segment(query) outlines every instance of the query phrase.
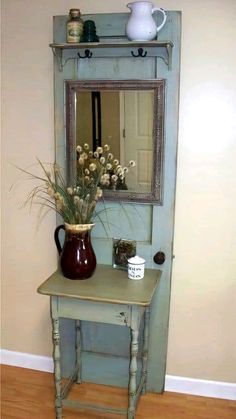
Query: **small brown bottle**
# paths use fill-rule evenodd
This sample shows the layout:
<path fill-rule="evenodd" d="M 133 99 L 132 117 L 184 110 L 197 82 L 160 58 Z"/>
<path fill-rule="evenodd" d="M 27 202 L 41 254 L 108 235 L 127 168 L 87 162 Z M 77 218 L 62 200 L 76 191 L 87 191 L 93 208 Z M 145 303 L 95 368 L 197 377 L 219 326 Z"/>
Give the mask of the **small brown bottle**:
<path fill-rule="evenodd" d="M 69 15 L 69 19 L 67 23 L 67 43 L 79 43 L 80 41 L 81 36 L 83 32 L 83 21 L 80 16 L 80 10 L 78 9 L 70 9 Z"/>

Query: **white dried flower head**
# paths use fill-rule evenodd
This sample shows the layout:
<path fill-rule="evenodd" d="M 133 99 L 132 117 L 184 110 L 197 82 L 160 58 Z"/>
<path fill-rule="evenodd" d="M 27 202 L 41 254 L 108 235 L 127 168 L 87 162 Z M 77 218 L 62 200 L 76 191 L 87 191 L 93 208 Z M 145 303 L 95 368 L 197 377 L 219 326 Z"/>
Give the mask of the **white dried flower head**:
<path fill-rule="evenodd" d="M 122 166 L 120 165 L 116 166 L 114 169 L 114 173 L 116 173 L 117 175 L 118 170 L 119 172 L 121 168 L 122 170 Z"/>
<path fill-rule="evenodd" d="M 81 155 L 81 157 L 85 160 L 89 159 L 88 158 L 88 154 L 85 152 L 84 151 Z"/>
<path fill-rule="evenodd" d="M 96 150 L 93 155 L 94 155 L 95 158 L 99 158 L 99 154 Z"/>
<path fill-rule="evenodd" d="M 101 147 L 97 147 L 96 151 L 97 151 L 98 154 L 102 154 L 103 152 L 103 148 Z"/>
<path fill-rule="evenodd" d="M 90 173 L 89 169 L 85 168 L 84 173 L 86 174 L 84 175 L 89 175 Z"/>
<path fill-rule="evenodd" d="M 84 158 L 82 157 L 80 157 L 78 161 L 80 165 L 84 165 Z"/>
<path fill-rule="evenodd" d="M 119 167 L 116 172 L 118 175 L 122 175 L 123 173 L 123 168 L 121 167 Z"/>
<path fill-rule="evenodd" d="M 101 159 L 100 160 L 101 164 L 104 164 L 105 162 L 105 157 L 103 156 L 99 158 Z"/>
<path fill-rule="evenodd" d="M 62 201 L 57 201 L 56 204 L 57 211 L 58 209 L 59 211 L 63 209 L 64 205 L 64 202 Z"/>
<path fill-rule="evenodd" d="M 80 200 L 79 196 L 74 196 L 74 202 L 77 206 L 80 202 Z"/>
<path fill-rule="evenodd" d="M 56 173 L 60 173 L 60 168 L 58 164 L 56 163 L 54 163 L 53 167 L 54 165 L 54 172 Z"/>
<path fill-rule="evenodd" d="M 113 163 L 116 167 L 119 163 L 119 160 L 118 159 L 114 159 Z"/>
<path fill-rule="evenodd" d="M 84 179 L 85 184 L 88 185 L 90 182 L 90 177 L 89 176 L 85 176 Z"/>
<path fill-rule="evenodd" d="M 123 168 L 124 173 L 128 173 L 129 169 L 126 167 Z"/>
<path fill-rule="evenodd" d="M 53 188 L 49 186 L 47 189 L 47 191 L 48 195 L 52 198 L 54 198 L 54 192 Z"/>
<path fill-rule="evenodd" d="M 110 181 L 108 180 L 105 181 L 105 186 L 110 186 Z"/>
<path fill-rule="evenodd" d="M 106 185 L 105 184 L 107 180 L 104 176 L 104 174 L 101 178 L 100 182 L 102 185 Z"/>
<path fill-rule="evenodd" d="M 113 155 L 112 153 L 108 153 L 108 160 L 112 160 L 114 156 Z"/>
<path fill-rule="evenodd" d="M 116 183 L 118 179 L 118 176 L 114 174 L 114 175 L 111 176 L 111 178 L 112 182 Z"/>
<path fill-rule="evenodd" d="M 86 143 L 84 143 L 84 146 L 83 146 L 85 150 L 89 150 L 89 145 Z"/>
<path fill-rule="evenodd" d="M 73 188 L 72 187 L 68 187 L 67 189 L 67 193 L 70 195 L 73 195 Z"/>
<path fill-rule="evenodd" d="M 134 160 L 130 160 L 129 163 L 130 168 L 131 167 L 135 167 L 135 161 Z"/>
<path fill-rule="evenodd" d="M 91 163 L 89 166 L 89 170 L 92 172 L 96 170 L 97 167 L 95 163 Z"/>
<path fill-rule="evenodd" d="M 96 193 L 95 199 L 97 200 L 101 198 L 103 193 L 102 189 L 98 187 Z"/>
<path fill-rule="evenodd" d="M 108 170 L 111 170 L 112 168 L 112 166 L 109 162 L 106 166 L 107 171 Z"/>
<path fill-rule="evenodd" d="M 85 198 L 85 201 L 89 201 L 90 197 L 90 194 L 87 194 Z"/>
<path fill-rule="evenodd" d="M 60 200 L 62 197 L 60 193 L 58 192 L 57 191 L 54 195 L 55 200 Z"/>
<path fill-rule="evenodd" d="M 88 154 L 89 158 L 92 158 L 93 156 L 93 151 L 89 151 Z"/>
<path fill-rule="evenodd" d="M 79 154 L 80 153 L 82 152 L 82 148 L 79 144 L 76 148 L 76 150 Z"/>
<path fill-rule="evenodd" d="M 109 151 L 110 150 L 110 146 L 107 144 L 105 144 L 104 147 L 104 151 Z"/>
<path fill-rule="evenodd" d="M 56 206 L 58 210 L 61 210 L 64 206 L 64 200 L 62 196 L 59 192 L 56 192 L 54 196 L 56 201 Z"/>

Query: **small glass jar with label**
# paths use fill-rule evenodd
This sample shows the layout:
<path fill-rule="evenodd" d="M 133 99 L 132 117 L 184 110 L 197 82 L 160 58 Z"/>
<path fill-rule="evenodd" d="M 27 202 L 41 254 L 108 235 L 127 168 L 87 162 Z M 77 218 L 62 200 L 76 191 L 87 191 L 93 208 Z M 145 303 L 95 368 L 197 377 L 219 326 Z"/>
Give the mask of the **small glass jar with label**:
<path fill-rule="evenodd" d="M 80 10 L 78 9 L 70 9 L 69 15 L 69 19 L 67 22 L 67 43 L 79 43 L 83 32 L 83 21 L 80 16 Z"/>

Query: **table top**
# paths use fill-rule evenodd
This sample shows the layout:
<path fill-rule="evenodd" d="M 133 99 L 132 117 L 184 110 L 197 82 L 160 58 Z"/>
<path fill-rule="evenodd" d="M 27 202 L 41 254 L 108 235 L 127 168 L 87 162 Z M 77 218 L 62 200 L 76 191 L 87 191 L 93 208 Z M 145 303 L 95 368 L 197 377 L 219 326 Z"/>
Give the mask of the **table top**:
<path fill-rule="evenodd" d="M 60 271 L 55 272 L 43 283 L 39 286 L 38 291 L 41 294 L 52 296 L 76 298 L 82 300 L 87 300 L 97 302 L 106 302 L 116 304 L 125 304 L 146 306 L 150 305 L 153 295 L 159 283 L 162 272 L 159 270 L 145 269 L 145 275 L 143 279 L 139 280 L 132 280 L 128 279 L 127 271 L 118 270 L 108 265 L 97 265 L 96 269 L 93 276 L 85 280 L 71 280 L 64 277 Z"/>

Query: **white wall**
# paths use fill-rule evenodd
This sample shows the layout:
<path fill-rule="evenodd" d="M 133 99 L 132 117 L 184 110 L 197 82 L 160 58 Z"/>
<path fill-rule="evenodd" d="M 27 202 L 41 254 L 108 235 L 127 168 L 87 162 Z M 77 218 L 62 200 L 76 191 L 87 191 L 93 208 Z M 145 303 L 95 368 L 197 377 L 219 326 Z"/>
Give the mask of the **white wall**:
<path fill-rule="evenodd" d="M 236 36 L 236 0 L 163 0 L 157 4 L 165 9 L 181 10 L 183 14 L 180 115 L 175 240 L 175 257 L 173 275 L 167 370 L 168 374 L 231 382 L 236 381 L 236 339 L 235 335 L 236 279 L 236 119 L 234 115 L 236 104 L 235 40 Z M 3 348 L 42 355 L 51 355 L 51 343 L 48 300 L 36 294 L 36 287 L 56 268 L 56 252 L 53 240 L 55 217 L 51 214 L 38 226 L 38 211 L 34 208 L 30 216 L 25 208 L 21 208 L 22 198 L 33 186 L 23 182 L 17 182 L 10 193 L 9 189 L 19 176 L 12 163 L 23 167 L 32 164 L 37 156 L 46 161 L 52 161 L 54 153 L 53 134 L 53 62 L 51 50 L 48 46 L 52 39 L 52 15 L 68 14 L 68 9 L 77 4 L 69 4 L 67 0 L 35 1 L 30 0 L 3 0 L 3 110 L 2 115 L 3 205 L 2 231 L 3 253 L 2 275 L 3 293 Z M 80 0 L 81 13 L 126 11 L 126 1 L 116 0 L 104 1 Z"/>

